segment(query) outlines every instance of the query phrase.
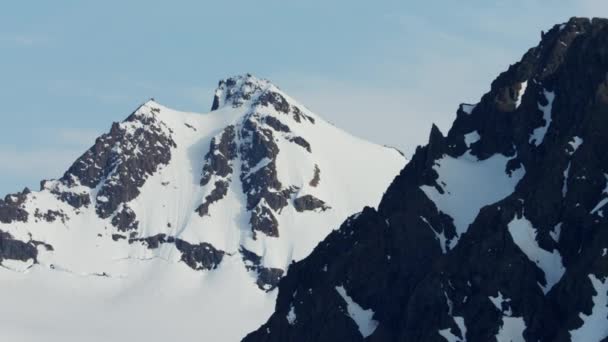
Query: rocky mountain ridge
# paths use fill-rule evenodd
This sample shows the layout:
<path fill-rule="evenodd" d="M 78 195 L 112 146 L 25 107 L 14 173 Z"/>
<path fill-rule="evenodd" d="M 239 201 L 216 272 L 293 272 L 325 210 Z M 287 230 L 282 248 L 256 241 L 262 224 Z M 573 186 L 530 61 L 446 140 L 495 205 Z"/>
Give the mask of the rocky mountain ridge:
<path fill-rule="evenodd" d="M 460 105 L 454 124 L 445 137 L 436 126 L 432 128 L 428 145 L 418 148 L 412 159 L 390 186 L 377 210 L 369 208 L 345 221 L 340 229 L 331 233 L 307 258 L 292 265 L 287 276 L 281 281 L 275 312 L 265 325 L 248 336 L 247 341 L 608 341 L 608 224 L 604 212 L 608 203 L 608 156 L 605 152 L 608 136 L 608 20 L 573 18 L 543 34 L 541 42 L 499 76 L 477 105 Z"/>

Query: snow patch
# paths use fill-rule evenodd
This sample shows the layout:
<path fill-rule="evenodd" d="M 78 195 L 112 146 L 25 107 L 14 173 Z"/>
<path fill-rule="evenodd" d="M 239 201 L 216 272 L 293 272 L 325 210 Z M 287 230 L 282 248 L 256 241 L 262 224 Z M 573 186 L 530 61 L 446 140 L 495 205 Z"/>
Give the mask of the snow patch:
<path fill-rule="evenodd" d="M 444 232 L 439 233 L 435 231 L 435 230 L 425 217 L 421 216 L 419 216 L 421 220 L 423 220 L 429 227 L 433 232 L 438 240 L 443 253 L 444 255 L 447 251 L 448 245 L 448 242 L 445 236 Z"/>
<path fill-rule="evenodd" d="M 496 342 L 525 342 L 523 335 L 523 333 L 526 328 L 525 322 L 522 317 L 512 317 L 502 316 L 502 325 L 499 331 L 496 336 Z"/>
<path fill-rule="evenodd" d="M 470 145 L 480 140 L 480 136 L 478 132 L 477 131 L 473 131 L 473 132 L 466 134 L 464 136 L 465 143 L 468 149 L 470 146 Z"/>
<path fill-rule="evenodd" d="M 441 186 L 443 193 L 439 192 L 435 186 L 420 186 L 428 198 L 432 200 L 440 211 L 452 217 L 456 229 L 457 237 L 450 242 L 451 249 L 456 245 L 460 236 L 467 231 L 468 227 L 473 221 L 482 207 L 496 202 L 511 194 L 519 181 L 523 178 L 525 171 L 523 167 L 513 171 L 510 176 L 506 172 L 506 166 L 510 158 L 500 154 L 496 154 L 489 158 L 481 161 L 468 152 L 457 158 L 446 156 L 436 161 L 434 168 L 439 176 L 436 182 Z M 463 198 L 468 199 L 463 202 Z"/>
<path fill-rule="evenodd" d="M 463 338 L 460 338 L 453 334 L 449 328 L 445 329 L 439 330 L 439 334 L 443 337 L 449 342 L 466 342 L 466 332 L 467 330 L 465 324 L 464 319 L 465 318 L 456 316 L 457 317 L 453 317 L 455 322 L 458 327 Z"/>
<path fill-rule="evenodd" d="M 477 105 L 475 103 L 474 105 L 470 104 L 461 104 L 461 110 L 465 113 L 470 115 L 473 111 Z"/>
<path fill-rule="evenodd" d="M 571 162 L 569 162 L 567 167 L 564 171 L 563 174 L 564 180 L 563 178 L 562 193 L 562 197 L 565 198 L 567 194 L 568 188 L 568 184 L 567 184 L 569 176 L 570 166 L 571 168 Z"/>
<path fill-rule="evenodd" d="M 575 136 L 574 136 L 568 143 L 572 150 L 573 151 L 568 151 L 569 155 L 570 155 L 574 154 L 583 142 L 583 140 L 581 137 Z"/>
<path fill-rule="evenodd" d="M 379 323 L 372 319 L 374 314 L 373 310 L 369 309 L 365 310 L 350 297 L 348 295 L 344 287 L 342 286 L 336 286 L 335 289 L 347 304 L 347 310 L 350 317 L 356 324 L 363 338 L 366 338 L 372 334 L 376 329 Z"/>
<path fill-rule="evenodd" d="M 590 315 L 580 313 L 579 316 L 584 322 L 582 326 L 575 330 L 569 331 L 573 342 L 577 342 L 598 341 L 602 340 L 608 336 L 608 279 L 601 280 L 592 274 L 588 276 L 596 292 L 593 298 L 594 305 Z"/>
<path fill-rule="evenodd" d="M 529 141 L 530 144 L 534 144 L 535 146 L 539 146 L 543 141 L 547 131 L 552 121 L 552 110 L 553 102 L 555 98 L 555 93 L 543 89 L 544 95 L 548 102 L 548 104 L 544 106 L 538 104 L 538 108 L 543 112 L 543 119 L 545 123 L 544 125 L 535 129 L 534 130 L 531 135 Z"/>
<path fill-rule="evenodd" d="M 296 322 L 297 320 L 293 303 L 292 302 L 290 309 L 290 310 L 287 315 L 286 318 L 289 324 L 293 326 Z"/>
<path fill-rule="evenodd" d="M 553 230 L 549 232 L 550 235 L 555 242 L 559 242 L 559 239 L 561 235 L 561 228 L 563 223 L 560 222 L 555 226 Z"/>
<path fill-rule="evenodd" d="M 522 81 L 520 89 L 517 96 L 516 103 L 516 108 L 520 108 L 519 107 L 521 104 L 523 96 L 524 95 L 527 88 L 528 82 L 527 80 L 523 82 Z"/>
<path fill-rule="evenodd" d="M 545 294 L 560 280 L 566 270 L 563 265 L 561 256 L 557 250 L 550 252 L 540 247 L 536 239 L 537 233 L 536 229 L 532 225 L 523 215 L 520 219 L 516 217 L 508 224 L 508 230 L 515 243 L 522 251 L 526 255 L 530 261 L 534 262 L 544 273 L 546 282 L 546 286 L 541 286 Z"/>
<path fill-rule="evenodd" d="M 608 197 L 607 197 L 603 199 L 592 209 L 593 210 L 589 213 L 594 214 L 597 212 L 608 203 Z M 602 193 L 604 195 L 608 195 L 608 175 L 606 174 L 604 174 L 604 176 L 606 180 L 606 184 L 604 189 Z"/>
<path fill-rule="evenodd" d="M 507 306 L 511 300 L 507 298 L 504 298 L 501 292 L 499 291 L 497 297 L 489 296 L 490 300 L 497 309 L 502 313 L 507 316 L 511 316 L 512 312 L 510 307 Z M 506 305 L 507 309 L 504 309 Z"/>

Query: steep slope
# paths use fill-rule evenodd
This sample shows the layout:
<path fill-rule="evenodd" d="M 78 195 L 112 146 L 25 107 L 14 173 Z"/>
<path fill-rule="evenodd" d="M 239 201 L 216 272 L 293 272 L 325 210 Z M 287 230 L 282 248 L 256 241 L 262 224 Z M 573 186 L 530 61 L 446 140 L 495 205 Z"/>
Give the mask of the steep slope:
<path fill-rule="evenodd" d="M 329 124 L 265 80 L 246 75 L 222 80 L 216 91 L 212 112 L 205 114 L 183 113 L 166 108 L 152 100 L 142 105 L 122 123 L 116 123 L 57 180 L 42 181 L 40 191 L 8 195 L 0 205 L 0 276 L 4 281 L 0 288 L 2 301 L 26 306 L 32 291 L 51 293 L 40 298 L 40 312 L 61 304 L 71 309 L 59 312 L 47 321 L 28 310 L 20 315 L 6 313 L 0 320 L 18 327 L 26 322 L 54 325 L 64 340 L 72 337 L 64 322 L 80 319 L 73 312 L 92 310 L 104 298 L 121 304 L 104 308 L 117 316 L 101 322 L 127 323 L 134 328 L 150 322 L 149 316 L 171 314 L 173 321 L 189 317 L 203 322 L 171 335 L 191 339 L 190 330 L 200 326 L 204 329 L 197 336 L 229 341 L 237 340 L 262 323 L 270 315 L 276 294 L 273 290 L 291 262 L 302 259 L 343 220 L 364 205 L 376 205 L 386 187 L 407 161 L 396 150 L 379 146 L 357 139 Z M 155 340 L 169 329 L 164 323 L 148 330 L 147 338 Z M 161 293 L 159 307 L 147 302 Z M 91 328 L 91 321 L 82 321 L 79 326 Z M 0 325 L 0 336 L 7 331 L 15 331 Z M 20 282 L 18 290 L 5 282 Z M 71 300 L 70 296 L 80 297 L 82 305 Z"/>
<path fill-rule="evenodd" d="M 574 18 L 542 35 L 542 42 L 497 78 L 477 105 L 460 105 L 455 121 L 446 138 L 433 126 L 428 145 L 417 149 L 414 157 L 390 186 L 377 211 L 369 208 L 350 218 L 315 249 L 310 256 L 290 267 L 289 273 L 280 283 L 276 311 L 266 324 L 247 337 L 245 341 L 509 341 L 608 341 L 608 217 L 604 212 L 608 203 L 608 79 L 608 20 Z"/>

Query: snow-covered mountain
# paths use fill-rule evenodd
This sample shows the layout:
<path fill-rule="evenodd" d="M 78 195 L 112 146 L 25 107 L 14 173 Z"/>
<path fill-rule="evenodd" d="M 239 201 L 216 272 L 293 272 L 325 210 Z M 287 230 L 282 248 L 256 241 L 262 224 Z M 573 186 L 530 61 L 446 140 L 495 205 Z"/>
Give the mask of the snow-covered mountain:
<path fill-rule="evenodd" d="M 42 181 L 40 191 L 23 190 L 0 201 L 0 300 L 7 309 L 0 312 L 0 336 L 17 340 L 39 340 L 44 336 L 57 336 L 65 340 L 126 340 L 130 335 L 146 341 L 180 337 L 191 340 L 235 341 L 264 322 L 272 312 L 278 282 L 292 262 L 303 258 L 347 217 L 365 206 L 377 206 L 383 192 L 407 161 L 397 150 L 368 143 L 334 127 L 265 80 L 246 75 L 222 80 L 216 91 L 211 113 L 201 114 L 174 111 L 151 100 L 138 107 L 124 122 L 116 123 L 57 180 Z"/>
<path fill-rule="evenodd" d="M 478 342 L 561 341 L 608 342 L 608 111 L 608 19 L 574 18 L 543 33 L 541 42 L 499 76 L 477 105 L 460 105 L 452 127 L 446 137 L 434 126 L 427 146 L 420 147 L 386 192 L 377 210 L 369 208 L 347 220 L 306 258 L 292 266 L 280 285 L 276 311 L 266 324 L 246 338 L 245 342 L 330 341 L 397 341 Z"/>

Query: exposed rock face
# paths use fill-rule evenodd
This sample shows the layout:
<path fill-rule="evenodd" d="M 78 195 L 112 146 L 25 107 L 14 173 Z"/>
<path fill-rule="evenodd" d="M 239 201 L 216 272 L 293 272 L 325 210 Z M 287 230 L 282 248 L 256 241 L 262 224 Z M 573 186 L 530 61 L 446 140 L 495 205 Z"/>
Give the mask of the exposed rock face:
<path fill-rule="evenodd" d="M 277 159 L 279 148 L 276 141 L 279 137 L 298 145 L 312 153 L 311 145 L 305 138 L 293 134 L 292 129 L 278 118 L 283 115 L 289 115 L 300 125 L 304 120 L 314 124 L 314 119 L 306 115 L 297 106 L 293 105 L 282 95 L 274 90 L 269 83 L 255 79 L 248 75 L 244 77 L 230 78 L 220 82 L 214 101 L 213 111 L 223 106 L 239 107 L 250 101 L 254 104 L 238 126 L 231 126 L 218 137 L 212 140 L 210 150 L 206 157 L 201 185 L 205 186 L 213 179 L 217 179 L 212 189 L 197 210 L 201 216 L 209 215 L 210 206 L 226 196 L 232 179 L 234 161 L 240 155 L 241 169 L 240 178 L 243 190 L 247 198 L 247 208 L 251 213 L 250 222 L 254 240 L 259 232 L 272 237 L 279 237 L 279 225 L 276 214 L 289 205 L 292 196 L 299 188 L 291 186 L 285 187 L 277 177 Z M 294 205 L 298 211 L 330 208 L 322 201 L 305 197 L 294 201 Z M 319 177 L 318 165 L 315 167 L 315 178 Z M 269 110 L 277 113 L 279 117 L 268 112 Z M 238 135 L 234 133 L 238 130 Z"/>
<path fill-rule="evenodd" d="M 54 222 L 58 219 L 59 219 L 64 223 L 70 218 L 61 210 L 48 210 L 44 213 L 40 212 L 41 211 L 37 208 L 35 211 L 34 215 L 36 218 L 41 219 L 47 222 Z"/>
<path fill-rule="evenodd" d="M 310 153 L 312 152 L 310 144 L 304 138 L 297 136 L 293 137 L 290 137 L 289 140 L 290 141 L 302 147 L 308 151 Z"/>
<path fill-rule="evenodd" d="M 271 107 L 279 113 L 287 115 L 291 115 L 294 120 L 299 123 L 305 120 L 314 124 L 315 119 L 307 115 L 297 106 L 292 104 L 282 95 L 271 88 L 269 82 L 258 80 L 248 73 L 247 75 L 230 78 L 220 81 L 216 90 L 213 103 L 211 110 L 214 111 L 225 105 L 229 105 L 235 108 L 242 106 L 248 102 L 253 101 L 255 106 Z"/>
<path fill-rule="evenodd" d="M 453 125 L 446 137 L 434 126 L 427 146 L 418 148 L 413 158 L 388 189 L 378 210 L 367 208 L 347 221 L 316 248 L 308 258 L 291 266 L 280 284 L 276 310 L 267 323 L 243 341 L 565 341 L 605 341 L 608 336 L 608 319 L 603 312 L 608 282 L 608 212 L 608 155 L 604 152 L 608 141 L 608 20 L 574 19 L 545 33 L 541 43 L 497 78 L 477 105 L 461 105 Z M 367 314 L 349 315 L 353 304 Z"/>
<path fill-rule="evenodd" d="M 321 179 L 320 178 L 321 171 L 318 165 L 316 164 L 315 163 L 314 173 L 313 177 L 309 183 L 309 185 L 313 187 L 317 187 L 318 186 Z"/>
<path fill-rule="evenodd" d="M 309 153 L 313 152 L 311 143 L 301 136 L 297 135 L 291 125 L 312 125 L 316 121 L 293 104 L 273 86 L 266 81 L 247 76 L 230 78 L 220 82 L 214 101 L 213 110 L 218 110 L 226 106 L 238 108 L 246 105 L 250 106 L 243 118 L 212 139 L 209 152 L 206 156 L 201 183 L 205 190 L 205 195 L 197 211 L 201 217 L 211 216 L 213 206 L 222 201 L 228 194 L 233 184 L 234 173 L 239 171 L 240 187 L 246 199 L 246 208 L 249 212 L 249 222 L 252 234 L 252 239 L 258 241 L 264 238 L 280 238 L 281 229 L 278 217 L 285 208 L 292 205 L 297 212 L 310 211 L 324 211 L 331 208 L 325 202 L 310 195 L 306 195 L 293 199 L 294 194 L 301 189 L 301 185 L 285 184 L 279 179 L 278 167 L 279 145 L 281 141 L 298 145 Z M 257 285 L 264 290 L 273 290 L 284 272 L 281 268 L 262 267 L 261 257 L 247 259 L 250 254 L 243 254 L 244 258 L 255 264 L 250 270 L 257 272 Z M 313 187 L 317 186 L 320 180 L 320 168 L 314 163 L 313 178 L 310 182 Z"/>
<path fill-rule="evenodd" d="M 290 133 L 291 131 L 289 127 L 276 118 L 272 116 L 268 116 L 264 118 L 264 122 L 273 129 L 278 132 Z"/>
<path fill-rule="evenodd" d="M 233 169 L 232 161 L 237 157 L 237 148 L 235 140 L 236 136 L 234 126 L 230 125 L 224 130 L 220 136 L 212 139 L 209 151 L 205 157 L 205 164 L 203 170 L 203 176 L 201 179 L 201 185 L 207 185 L 213 176 L 224 178 L 232 175 Z"/>
<path fill-rule="evenodd" d="M 253 208 L 251 215 L 250 222 L 253 232 L 255 240 L 257 232 L 263 233 L 271 237 L 279 237 L 278 222 L 274 215 L 272 210 L 264 203 L 262 203 Z"/>
<path fill-rule="evenodd" d="M 218 250 L 208 243 L 192 244 L 184 240 L 163 234 L 159 234 L 151 237 L 130 239 L 129 243 L 144 243 L 148 249 L 157 249 L 163 244 L 174 244 L 177 249 L 181 252 L 181 260 L 191 268 L 195 270 L 211 270 L 216 268 L 221 262 L 225 254 L 223 251 Z"/>
<path fill-rule="evenodd" d="M 176 239 L 175 242 L 176 247 L 182 254 L 181 260 L 194 270 L 208 270 L 215 269 L 220 264 L 225 253 L 222 251 L 215 249 L 211 244 L 207 243 L 192 244 L 180 239 Z"/>
<path fill-rule="evenodd" d="M 202 216 L 209 215 L 209 208 L 212 203 L 220 201 L 221 199 L 225 197 L 228 191 L 229 185 L 230 184 L 226 181 L 219 180 L 214 183 L 214 187 L 211 193 L 207 196 L 206 196 L 204 201 L 197 209 L 198 213 Z"/>
<path fill-rule="evenodd" d="M 117 212 L 112 219 L 112 225 L 116 227 L 119 231 L 124 232 L 131 230 L 136 230 L 138 226 L 139 222 L 137 221 L 136 216 L 132 209 L 127 206 L 129 205 L 123 204 Z"/>
<path fill-rule="evenodd" d="M 29 261 L 37 262 L 38 250 L 38 245 L 48 250 L 53 250 L 52 246 L 38 241 L 31 240 L 27 242 L 22 241 L 13 238 L 11 234 L 6 232 L 0 231 L 0 265 L 5 260 L 14 260 L 26 262 Z"/>
<path fill-rule="evenodd" d="M 4 200 L 0 199 L 0 223 L 10 223 L 16 221 L 27 222 L 29 216 L 28 212 L 24 210 L 23 205 L 27 198 L 27 195 L 31 192 L 26 187 L 22 192 L 15 194 L 7 195 Z"/>
<path fill-rule="evenodd" d="M 91 200 L 89 192 L 81 188 L 77 187 L 69 187 L 65 185 L 58 181 L 50 181 L 46 180 L 41 182 L 41 190 L 48 190 L 53 194 L 60 200 L 64 202 L 77 209 L 79 209 L 83 207 L 87 207 L 91 204 Z"/>
<path fill-rule="evenodd" d="M 325 204 L 325 202 L 311 195 L 305 195 L 294 200 L 294 205 L 295 209 L 299 212 L 308 211 L 313 211 L 319 209 L 322 211 L 324 211 L 331 208 Z"/>
<path fill-rule="evenodd" d="M 108 218 L 116 211 L 121 204 L 130 201 L 138 196 L 140 187 L 144 184 L 146 179 L 160 167 L 168 164 L 171 158 L 171 148 L 176 146 L 172 138 L 170 129 L 154 115 L 160 110 L 154 107 L 153 102 L 148 102 L 140 107 L 122 123 L 114 123 L 109 133 L 103 135 L 96 140 L 95 145 L 91 148 L 73 164 L 61 179 L 61 183 L 68 187 L 81 185 L 91 188 L 99 187 L 96 198 L 96 208 L 98 215 L 102 218 Z M 80 200 L 72 195 L 67 195 L 63 192 L 57 191 L 60 198 L 65 198 L 67 202 L 77 207 L 88 204 L 86 200 Z"/>
<path fill-rule="evenodd" d="M 241 246 L 240 253 L 243 259 L 248 270 L 252 271 L 257 272 L 258 275 L 256 283 L 260 289 L 268 292 L 274 290 L 278 285 L 280 280 L 284 273 L 283 269 L 275 268 L 266 268 L 261 265 L 262 257 L 248 250 Z"/>

